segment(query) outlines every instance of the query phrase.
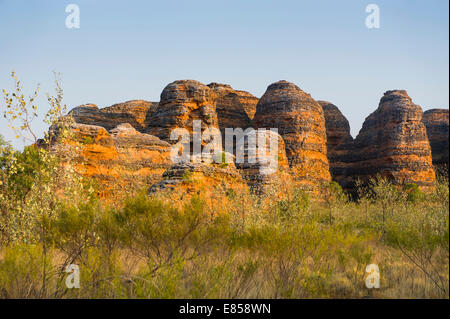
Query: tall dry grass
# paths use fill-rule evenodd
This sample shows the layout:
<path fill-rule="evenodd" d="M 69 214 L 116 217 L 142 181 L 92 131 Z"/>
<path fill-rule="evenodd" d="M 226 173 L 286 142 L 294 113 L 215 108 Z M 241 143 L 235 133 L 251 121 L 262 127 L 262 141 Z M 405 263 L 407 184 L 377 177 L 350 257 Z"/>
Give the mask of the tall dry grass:
<path fill-rule="evenodd" d="M 200 193 L 181 205 L 174 205 L 165 193 L 150 197 L 143 192 L 136 196 L 126 199 L 121 207 L 105 205 L 93 198 L 82 204 L 62 203 L 56 207 L 52 218 L 46 221 L 46 247 L 51 247 L 44 253 L 41 240 L 26 242 L 2 238 L 0 261 L 0 295 L 4 298 L 360 298 L 368 296 L 379 298 L 448 298 L 449 268 L 448 184 L 441 182 L 433 193 L 409 195 L 409 188 L 399 189 L 381 178 L 361 192 L 359 201 L 349 201 L 335 185 L 330 185 L 328 200 L 318 200 L 297 189 L 286 189 L 288 196 L 282 198 L 269 192 L 262 197 L 244 193 L 230 192 L 219 187 L 213 193 L 216 198 L 226 197 L 229 204 L 218 211 L 214 203 Z M 80 266 L 81 286 L 78 290 L 65 287 L 65 267 L 68 263 Z M 370 264 L 377 264 L 380 269 L 380 289 L 368 290 L 365 285 L 366 267 Z M 47 268 L 44 294 L 42 272 L 44 264 Z"/>

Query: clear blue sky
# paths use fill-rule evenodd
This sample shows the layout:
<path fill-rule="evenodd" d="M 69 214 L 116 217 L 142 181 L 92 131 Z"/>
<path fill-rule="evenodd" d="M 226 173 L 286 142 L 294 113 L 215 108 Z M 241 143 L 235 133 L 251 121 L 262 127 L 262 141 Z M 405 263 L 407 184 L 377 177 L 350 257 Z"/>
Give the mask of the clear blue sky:
<path fill-rule="evenodd" d="M 213 81 L 231 84 L 234 88 L 246 90 L 260 97 L 270 83 L 283 79 L 293 82 L 317 99 L 328 100 L 339 106 L 350 122 L 352 134 L 357 134 L 364 120 L 377 106 L 384 91 L 391 89 L 406 89 L 415 102 L 425 110 L 432 108 L 448 108 L 449 94 L 449 21 L 447 0 L 343 1 L 268 1 L 264 0 L 192 1 L 49 1 L 0 0 L 0 88 L 11 89 L 10 71 L 14 68 L 29 93 L 38 82 L 42 84 L 42 97 L 38 110 L 42 115 L 47 109 L 44 93 L 52 90 L 52 70 L 62 72 L 65 101 L 70 108 L 85 103 L 94 103 L 102 107 L 132 99 L 142 99 L 157 101 L 164 86 L 177 79 L 195 79 L 207 84 Z M 70 2 L 80 6 L 80 29 L 67 29 L 65 8 Z M 380 29 L 367 29 L 365 8 L 370 2 L 380 6 Z M 5 120 L 0 118 L 0 133 L 12 141 L 16 147 L 21 147 L 24 142 L 14 140 Z M 47 128 L 38 123 L 35 128 L 41 133 Z M 0 106 L 3 112 L 4 102 Z"/>

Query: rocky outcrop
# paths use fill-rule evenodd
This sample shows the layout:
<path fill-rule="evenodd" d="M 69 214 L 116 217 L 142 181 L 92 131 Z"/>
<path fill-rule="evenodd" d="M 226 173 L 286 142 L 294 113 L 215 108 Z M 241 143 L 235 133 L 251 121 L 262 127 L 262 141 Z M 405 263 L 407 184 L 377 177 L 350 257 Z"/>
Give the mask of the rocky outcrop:
<path fill-rule="evenodd" d="M 250 119 L 252 119 L 256 110 L 258 99 L 249 93 L 244 91 L 234 90 L 231 86 L 226 84 L 211 83 L 207 85 L 211 90 L 213 94 L 218 120 L 218 124 L 220 129 L 223 134 L 225 128 L 234 128 L 239 127 L 245 129 L 250 126 Z"/>
<path fill-rule="evenodd" d="M 433 164 L 440 175 L 448 175 L 449 155 L 449 109 L 432 109 L 424 112 L 423 117 L 423 122 L 426 127 L 427 133 L 431 148 Z"/>
<path fill-rule="evenodd" d="M 172 166 L 167 170 L 163 174 L 163 180 L 151 186 L 149 190 L 149 194 L 164 190 L 174 190 L 176 186 L 181 184 L 185 180 L 187 181 L 190 176 L 196 169 L 198 170 L 199 165 L 196 165 L 188 163 L 179 163 Z"/>
<path fill-rule="evenodd" d="M 119 187 L 126 189 L 131 186 L 143 185 L 161 180 L 161 174 L 171 166 L 170 155 L 170 144 L 161 140 L 157 137 L 141 133 L 136 130 L 128 123 L 119 125 L 108 133 L 104 127 L 75 123 L 72 127 L 73 135 L 68 143 L 75 149 L 78 155 L 75 161 L 75 168 L 80 174 L 94 178 L 102 184 L 101 190 L 103 194 L 110 194 Z"/>
<path fill-rule="evenodd" d="M 352 182 L 352 178 L 348 175 L 347 170 L 351 162 L 352 157 L 353 139 L 350 133 L 350 126 L 348 121 L 345 117 L 335 105 L 326 101 L 317 101 L 322 106 L 324 113 L 327 137 L 327 155 L 331 173 L 333 180 L 337 181 L 342 187 L 347 188 L 351 186 Z"/>
<path fill-rule="evenodd" d="M 240 163 L 236 162 L 236 166 L 239 170 L 243 178 L 247 183 L 253 192 L 257 194 L 261 194 L 265 192 L 266 188 L 275 182 L 289 167 L 285 149 L 285 145 L 282 138 L 279 134 L 269 130 L 263 131 L 254 130 L 254 135 L 255 145 L 251 146 L 248 138 L 241 138 L 237 151 L 243 153 L 243 161 Z M 258 143 L 264 142 L 262 146 Z M 276 147 L 276 149 L 271 148 Z"/>
<path fill-rule="evenodd" d="M 215 214 L 219 213 L 221 209 L 227 205 L 228 197 L 222 197 L 218 198 L 214 195 L 215 191 L 219 191 L 225 194 L 248 193 L 248 186 L 234 166 L 234 165 L 217 164 L 213 162 L 208 164 L 204 163 L 180 163 L 172 165 L 169 169 L 164 172 L 162 180 L 152 185 L 149 189 L 149 196 L 158 196 L 159 193 L 164 193 L 172 200 L 175 205 L 183 205 L 183 201 L 195 195 L 201 194 L 208 198 L 211 206 L 211 214 Z"/>
<path fill-rule="evenodd" d="M 202 131 L 208 128 L 215 128 L 220 129 L 223 137 L 225 128 L 234 128 L 239 127 L 244 129 L 250 126 L 250 120 L 255 110 L 258 99 L 249 93 L 244 91 L 234 90 L 230 85 L 215 83 L 211 83 L 207 86 L 197 81 L 191 80 L 180 80 L 171 83 L 165 87 L 161 95 L 159 104 L 150 115 L 150 120 L 147 132 L 170 142 L 170 132 L 175 128 L 184 128 L 192 133 L 194 120 L 201 120 Z"/>
<path fill-rule="evenodd" d="M 286 81 L 280 81 L 270 85 L 267 89 L 265 93 L 258 102 L 254 120 L 255 125 L 259 128 L 277 128 L 279 133 L 284 140 L 287 158 L 294 177 L 301 187 L 307 190 L 318 190 L 323 183 L 328 183 L 331 179 L 327 157 L 325 120 L 322 108 L 311 96 L 303 91 L 294 84 Z"/>
<path fill-rule="evenodd" d="M 124 186 L 134 184 L 139 180 L 152 186 L 151 191 L 171 189 L 183 189 L 190 192 L 202 187 L 217 186 L 224 182 L 230 184 L 247 185 L 257 193 L 261 193 L 280 179 L 290 184 L 294 183 L 300 188 L 317 193 L 332 178 L 351 191 L 357 179 L 365 181 L 378 174 L 388 177 L 396 184 L 415 183 L 422 187 L 429 187 L 436 181 L 431 158 L 432 148 L 434 165 L 448 165 L 448 110 L 432 110 L 425 112 L 422 123 L 422 109 L 414 103 L 404 90 L 387 91 L 380 102 L 378 109 L 368 116 L 356 140 L 351 137 L 349 123 L 336 106 L 326 101 L 317 101 L 294 84 L 286 81 L 280 81 L 270 85 L 260 100 L 245 91 L 234 90 L 231 86 L 214 82 L 206 85 L 194 80 L 180 80 L 171 83 L 164 88 L 159 103 L 137 100 L 117 104 L 101 109 L 93 104 L 82 105 L 70 111 L 75 122 L 72 128 L 75 134 L 71 145 L 77 149 L 79 158 L 77 169 L 85 175 L 95 177 L 105 185 L 104 190 L 114 186 Z M 225 154 L 226 159 L 233 158 L 239 145 L 238 140 L 243 138 L 242 150 L 245 162 L 230 162 L 217 161 L 213 164 L 200 154 L 190 153 L 196 161 L 174 165 L 170 157 L 172 145 L 180 140 L 170 140 L 171 131 L 180 127 L 189 131 L 191 147 L 193 142 L 193 125 L 196 120 L 200 121 L 202 134 L 208 128 L 225 133 L 225 128 L 242 128 L 245 132 L 235 132 L 236 137 L 233 143 L 233 155 L 223 152 L 225 146 L 222 139 L 222 149 L 214 150 L 213 158 Z M 258 129 L 278 129 L 277 133 L 270 133 L 265 137 L 266 149 L 255 153 L 248 147 L 248 133 L 251 127 Z M 272 137 L 277 141 L 276 155 L 267 151 Z M 197 186 L 186 182 L 186 176 L 196 176 Z M 51 129 L 52 144 L 56 142 L 57 130 Z M 210 144 L 211 140 L 202 140 L 201 145 Z M 261 136 L 257 132 L 256 141 Z"/>
<path fill-rule="evenodd" d="M 140 132 L 144 132 L 149 123 L 149 113 L 156 107 L 158 103 L 141 100 L 134 100 L 132 101 L 124 102 L 100 109 L 94 104 L 87 104 L 76 107 L 70 112 L 75 122 L 81 124 L 94 125 L 103 127 L 108 131 L 123 123 L 128 123 Z"/>
<path fill-rule="evenodd" d="M 208 128 L 218 128 L 218 122 L 213 95 L 209 87 L 197 81 L 191 80 L 180 80 L 171 83 L 165 87 L 161 95 L 159 104 L 151 114 L 151 120 L 147 128 L 147 132 L 169 142 L 176 142 L 170 140 L 171 131 L 176 128 L 183 128 L 188 130 L 192 136 L 193 128 L 193 121 L 198 119 L 201 123 L 201 127 L 202 131 Z"/>
<path fill-rule="evenodd" d="M 355 179 L 359 178 L 363 181 L 378 174 L 387 177 L 395 184 L 414 183 L 421 187 L 431 186 L 435 181 L 435 175 L 432 165 L 431 150 L 426 131 L 425 126 L 422 122 L 422 111 L 421 107 L 413 103 L 405 90 L 394 90 L 386 92 L 381 99 L 377 110 L 368 116 L 354 142 L 353 159 L 352 169 L 347 173 Z"/>

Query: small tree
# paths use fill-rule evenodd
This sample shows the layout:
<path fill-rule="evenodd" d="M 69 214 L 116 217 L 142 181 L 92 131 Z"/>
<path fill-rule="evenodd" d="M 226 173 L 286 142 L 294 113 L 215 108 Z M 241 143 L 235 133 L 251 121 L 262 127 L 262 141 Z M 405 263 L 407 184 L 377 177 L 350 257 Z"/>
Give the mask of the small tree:
<path fill-rule="evenodd" d="M 11 227 L 11 222 L 17 222 L 13 226 L 17 229 L 19 236 L 6 238 L 10 241 L 19 240 L 27 242 L 38 242 L 42 247 L 42 288 L 40 294 L 41 298 L 47 296 L 47 284 L 49 271 L 47 266 L 48 260 L 48 250 L 47 239 L 50 222 L 62 198 L 75 204 L 84 197 L 79 195 L 83 188 L 82 180 L 74 171 L 71 165 L 71 159 L 77 151 L 66 147 L 64 142 L 71 137 L 72 118 L 67 115 L 67 106 L 62 104 L 63 96 L 63 91 L 60 84 L 60 75 L 55 72 L 55 95 L 46 94 L 50 108 L 44 117 L 44 122 L 51 127 L 43 139 L 39 139 L 31 124 L 38 118 L 38 108 L 36 101 L 39 91 L 39 85 L 29 97 L 25 97 L 22 85 L 14 71 L 11 74 L 16 89 L 12 92 L 3 91 L 5 105 L 4 116 L 10 122 L 9 126 L 16 134 L 17 138 L 21 137 L 25 140 L 31 141 L 32 145 L 25 148 L 24 152 L 15 152 L 8 159 L 6 164 L 2 164 L 2 183 L 7 182 L 8 187 L 14 186 L 12 190 L 3 188 L 1 195 L 10 204 L 2 207 L 2 215 L 7 217 L 2 222 L 2 228 Z M 10 205 L 15 205 L 12 210 Z"/>
<path fill-rule="evenodd" d="M 334 219 L 333 214 L 333 210 L 337 207 L 342 207 L 348 200 L 347 196 L 340 185 L 337 182 L 333 181 L 327 185 L 323 188 L 325 201 L 327 205 L 329 218 L 329 223 L 332 224 Z"/>
<path fill-rule="evenodd" d="M 381 205 L 381 227 L 384 234 L 387 220 L 392 211 L 392 209 L 395 205 L 401 198 L 401 193 L 398 188 L 393 184 L 385 177 L 378 175 L 374 178 L 370 179 L 370 187 L 373 193 L 373 198 L 375 202 Z"/>
<path fill-rule="evenodd" d="M 420 202 L 424 199 L 424 195 L 420 190 L 416 183 L 408 183 L 403 186 L 403 190 L 406 194 L 406 198 L 407 202 L 412 203 L 416 203 Z"/>

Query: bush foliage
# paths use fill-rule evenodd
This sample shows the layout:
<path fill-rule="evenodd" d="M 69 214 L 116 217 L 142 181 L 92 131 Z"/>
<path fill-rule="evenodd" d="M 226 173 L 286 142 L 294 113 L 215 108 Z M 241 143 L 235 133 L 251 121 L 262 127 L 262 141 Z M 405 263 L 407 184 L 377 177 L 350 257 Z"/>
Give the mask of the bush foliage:
<path fill-rule="evenodd" d="M 5 298 L 359 298 L 369 296 L 383 298 L 449 298 L 449 202 L 448 181 L 440 181 L 432 192 L 423 193 L 413 183 L 398 188 L 382 178 L 375 178 L 367 185 L 359 187 L 358 200 L 351 200 L 337 183 L 325 184 L 322 196 L 317 198 L 293 187 L 288 188 L 282 198 L 270 191 L 259 196 L 224 188 L 213 190 L 215 198 L 227 197 L 227 206 L 219 208 L 201 192 L 177 205 L 164 193 L 148 196 L 145 191 L 129 196 L 119 205 L 98 200 L 91 182 L 77 175 L 72 168 L 69 154 L 37 147 L 35 143 L 21 151 L 15 151 L 4 139 L 0 139 L 0 297 Z M 370 264 L 378 264 L 381 275 L 380 289 L 370 290 L 365 287 L 366 267 Z M 69 289 L 65 283 L 67 277 L 66 266 L 71 264 L 79 265 L 81 279 L 80 288 Z M 51 98 L 51 125 L 68 125 L 60 122 L 62 93 L 57 85 L 57 98 Z M 28 102 L 24 101 L 18 84 L 19 106 L 15 107 L 10 94 L 5 97 L 13 110 L 10 116 L 20 118 Z M 26 124 L 28 120 L 22 117 L 22 126 Z"/>

